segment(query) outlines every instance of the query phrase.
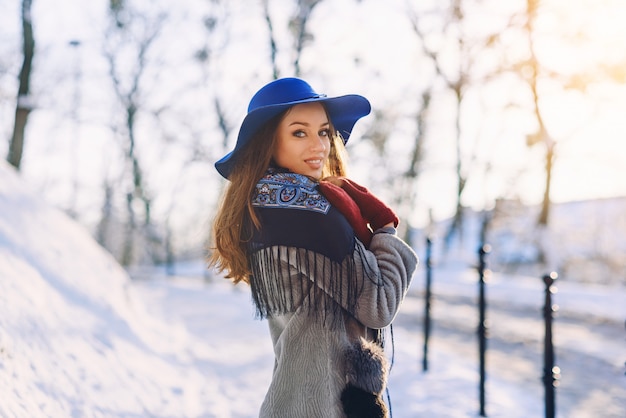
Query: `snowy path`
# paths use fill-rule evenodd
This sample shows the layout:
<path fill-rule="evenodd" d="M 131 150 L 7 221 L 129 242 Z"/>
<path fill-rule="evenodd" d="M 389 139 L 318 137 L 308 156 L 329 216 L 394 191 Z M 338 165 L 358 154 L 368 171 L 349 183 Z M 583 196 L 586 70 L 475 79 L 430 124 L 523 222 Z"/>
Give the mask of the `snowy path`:
<path fill-rule="evenodd" d="M 255 320 L 247 291 L 244 286 L 233 287 L 225 281 L 207 285 L 196 279 L 135 282 L 135 294 L 148 304 L 150 313 L 185 328 L 189 332 L 187 350 L 195 367 L 206 377 L 207 385 L 214 385 L 221 418 L 254 417 L 270 379 L 273 357 L 265 322 Z M 394 324 L 395 357 L 390 379 L 390 389 L 394 418 L 431 417 L 478 417 L 478 353 L 476 331 L 478 314 L 474 302 L 474 284 L 466 276 L 453 274 L 437 283 L 432 313 L 433 317 L 428 373 L 422 373 L 423 305 L 419 280 L 415 284 Z M 505 287 L 494 282 L 488 313 L 490 322 L 487 361 L 486 408 L 488 416 L 511 418 L 544 415 L 543 362 L 542 288 L 520 280 Z M 623 374 L 624 336 L 623 323 L 617 321 L 621 311 L 609 310 L 609 317 L 603 314 L 603 305 L 624 296 L 619 294 L 601 298 L 605 303 L 586 312 L 565 310 L 556 318 L 554 326 L 557 364 L 562 370 L 561 386 L 555 391 L 558 417 L 584 417 L 623 418 L 626 414 L 626 378 Z M 563 293 L 558 296 L 564 302 L 574 294 Z"/>
<path fill-rule="evenodd" d="M 626 417 L 626 381 L 622 366 L 624 340 L 623 331 L 617 323 L 592 319 L 583 322 L 565 317 L 557 317 L 554 324 L 556 361 L 562 372 L 560 384 L 556 392 L 556 404 L 560 417 Z M 491 412 L 488 405 L 499 395 L 493 393 L 490 381 L 497 378 L 497 384 L 516 387 L 522 392 L 528 403 L 516 402 L 529 415 L 538 416 L 542 414 L 544 398 L 542 378 L 543 372 L 543 321 L 540 312 L 524 309 L 516 309 L 499 304 L 488 308 L 488 318 L 490 322 L 487 358 L 487 413 Z M 478 371 L 478 345 L 476 333 L 478 313 L 472 300 L 466 297 L 437 297 L 433 311 L 433 327 L 430 351 L 454 348 L 454 354 L 473 363 Z M 403 313 L 396 321 L 396 326 L 422 331 L 423 305 L 419 302 L 419 310 L 412 315 L 406 315 L 410 301 Z M 431 373 L 437 373 L 437 359 L 429 362 Z M 622 357 L 609 354 L 616 353 L 622 349 Z M 474 389 L 478 394 L 478 382 Z"/>
<path fill-rule="evenodd" d="M 146 306 L 147 312 L 175 328 L 183 327 L 188 335 L 178 338 L 184 346 L 191 364 L 205 379 L 204 383 L 212 392 L 211 409 L 199 416 L 205 418 L 246 418 L 255 416 L 263 399 L 264 389 L 269 385 L 273 360 L 272 348 L 268 338 L 265 323 L 253 319 L 253 310 L 244 286 L 231 286 L 225 280 L 208 285 L 201 279 L 172 278 L 164 279 L 133 281 L 133 294 Z"/>
<path fill-rule="evenodd" d="M 560 384 L 556 391 L 557 414 L 564 417 L 626 417 L 626 379 L 624 365 L 626 358 L 626 334 L 623 326 L 626 315 L 626 294 L 623 288 L 606 289 L 572 283 L 559 283 L 560 290 L 553 296 L 553 303 L 562 305 L 554 319 L 553 330 L 557 366 L 561 368 Z M 497 387 L 503 385 L 519 388 L 521 398 L 514 404 L 526 411 L 526 417 L 543 415 L 544 402 L 543 371 L 544 328 L 543 315 L 543 300 L 545 288 L 539 279 L 519 277 L 495 277 L 486 286 L 488 302 L 487 313 L 488 328 L 487 377 L 487 411 L 489 415 L 489 403 L 494 401 L 499 405 Z M 433 287 L 434 296 L 431 313 L 432 325 L 430 351 L 455 348 L 456 354 L 473 363 L 478 371 L 478 339 L 477 335 L 478 315 L 477 301 L 478 287 L 476 273 L 468 269 L 461 271 L 441 272 L 442 277 L 436 277 Z M 423 333 L 422 325 L 424 312 L 423 291 L 416 283 L 395 325 Z M 432 369 L 437 367 L 436 361 L 430 361 Z M 512 416 L 518 413 L 503 413 L 503 416 Z M 424 344 L 421 336 L 418 344 Z M 478 382 L 474 389 L 478 393 Z"/>

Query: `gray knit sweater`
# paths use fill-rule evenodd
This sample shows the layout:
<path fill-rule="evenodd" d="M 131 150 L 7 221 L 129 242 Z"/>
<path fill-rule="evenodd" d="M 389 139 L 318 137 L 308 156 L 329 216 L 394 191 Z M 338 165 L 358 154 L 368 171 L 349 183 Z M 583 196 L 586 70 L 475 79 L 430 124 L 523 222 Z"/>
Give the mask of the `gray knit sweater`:
<path fill-rule="evenodd" d="M 272 260 L 280 260 L 276 280 L 291 282 L 277 285 L 288 286 L 295 294 L 296 306 L 288 313 L 268 316 L 268 321 L 275 354 L 273 377 L 260 411 L 261 418 L 344 418 L 340 397 L 343 389 L 350 382 L 367 390 L 382 392 L 386 384 L 386 366 L 384 361 L 366 364 L 349 354 L 356 347 L 370 347 L 363 352 L 371 353 L 375 331 L 389 325 L 395 317 L 407 291 L 417 264 L 417 257 L 410 247 L 397 237 L 393 228 L 384 228 L 376 231 L 368 250 L 358 241 L 349 267 L 360 284 L 356 304 L 349 303 L 345 290 L 330 281 L 337 274 L 328 270 L 332 265 L 323 255 L 299 249 L 275 246 L 263 249 Z M 337 304 L 342 307 L 335 311 L 333 319 L 311 314 L 307 302 L 313 293 L 317 299 L 326 297 L 326 304 Z M 308 285 L 302 285 L 303 273 L 310 276 L 314 274 L 321 277 L 309 277 Z M 308 265 L 306 271 L 300 268 L 300 274 L 294 275 L 293 268 Z"/>

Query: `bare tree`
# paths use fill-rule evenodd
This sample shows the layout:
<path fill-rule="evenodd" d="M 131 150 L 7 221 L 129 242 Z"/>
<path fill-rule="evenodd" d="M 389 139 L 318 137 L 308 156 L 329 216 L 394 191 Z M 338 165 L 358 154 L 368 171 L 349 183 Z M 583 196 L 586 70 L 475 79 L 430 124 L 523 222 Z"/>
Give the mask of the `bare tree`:
<path fill-rule="evenodd" d="M 543 194 L 540 211 L 536 221 L 537 227 L 535 242 L 538 252 L 538 261 L 550 268 L 556 268 L 551 252 L 552 243 L 549 226 L 550 220 L 553 172 L 558 155 L 558 149 L 570 136 L 561 134 L 557 139 L 551 133 L 545 117 L 545 110 L 540 104 L 542 95 L 541 88 L 541 82 L 549 81 L 552 85 L 559 86 L 563 91 L 576 90 L 583 92 L 591 85 L 597 82 L 614 82 L 622 85 L 626 79 L 626 74 L 623 63 L 609 64 L 599 61 L 590 66 L 592 70 L 586 70 L 582 68 L 573 74 L 566 74 L 553 70 L 542 64 L 537 54 L 538 47 L 543 38 L 538 36 L 537 21 L 540 14 L 550 12 L 542 9 L 546 4 L 538 0 L 527 0 L 523 21 L 523 28 L 528 50 L 528 57 L 517 64 L 516 71 L 526 83 L 529 89 L 532 100 L 531 110 L 537 125 L 535 132 L 527 136 L 527 146 L 541 146 L 543 150 L 544 166 L 544 173 Z M 581 27 L 576 40 L 576 46 L 583 46 L 588 39 Z M 556 33 L 559 42 L 565 44 L 572 41 L 561 34 Z M 575 132 L 586 121 L 578 120 L 578 126 L 571 127 L 571 132 Z"/>
<path fill-rule="evenodd" d="M 298 0 L 296 13 L 292 18 L 289 24 L 294 40 L 294 49 L 295 55 L 293 63 L 294 69 L 294 73 L 298 78 L 301 74 L 300 60 L 303 50 L 307 44 L 313 40 L 313 35 L 308 30 L 308 23 L 315 7 L 320 4 L 322 0 Z"/>
<path fill-rule="evenodd" d="M 526 11 L 527 17 L 525 26 L 530 56 L 526 65 L 528 75 L 526 78 L 532 95 L 533 105 L 533 112 L 538 125 L 538 129 L 534 135 L 528 136 L 527 143 L 530 147 L 536 144 L 542 144 L 545 148 L 545 177 L 544 190 L 540 214 L 537 220 L 538 224 L 543 227 L 548 225 L 551 202 L 550 197 L 550 192 L 552 180 L 552 172 L 555 155 L 555 151 L 556 143 L 548 131 L 546 127 L 542 113 L 539 106 L 538 77 L 540 72 L 540 68 L 535 51 L 535 43 L 533 35 L 534 31 L 534 22 L 537 16 L 537 12 L 539 4 L 539 0 L 527 0 L 527 7 Z"/>
<path fill-rule="evenodd" d="M 30 95 L 30 78 L 32 70 L 32 63 L 35 51 L 35 41 L 33 33 L 32 16 L 31 10 L 32 0 L 22 0 L 22 9 L 21 13 L 23 42 L 23 61 L 19 76 L 19 83 L 14 125 L 13 132 L 9 146 L 7 161 L 19 171 L 21 163 L 24 146 L 25 131 L 29 115 L 33 107 L 32 99 Z"/>
<path fill-rule="evenodd" d="M 109 74 L 113 87 L 113 91 L 123 110 L 123 126 L 114 127 L 114 131 L 119 132 L 123 139 L 124 154 L 130 173 L 131 187 L 126 193 L 127 222 L 124 242 L 120 261 L 124 265 L 128 265 L 135 261 L 135 238 L 139 231 L 149 244 L 156 240 L 151 222 L 151 208 L 152 198 L 147 189 L 137 147 L 137 130 L 136 126 L 138 115 L 143 106 L 142 97 L 143 90 L 141 84 L 148 67 L 148 53 L 160 33 L 165 17 L 163 13 L 153 18 L 134 11 L 126 2 L 119 0 L 111 0 L 109 6 L 109 25 L 106 36 L 107 42 L 104 54 L 109 66 Z M 135 209 L 135 200 L 140 200 L 143 207 L 142 219 L 139 219 Z M 129 48 L 133 53 L 128 53 Z"/>
<path fill-rule="evenodd" d="M 111 244 L 109 241 L 110 224 L 113 217 L 113 188 L 109 181 L 107 180 L 103 183 L 104 197 L 101 209 L 101 213 L 99 222 L 97 226 L 96 235 L 96 239 L 99 244 L 106 248 L 110 248 Z"/>
<path fill-rule="evenodd" d="M 205 36 L 203 46 L 195 53 L 195 58 L 202 71 L 202 85 L 208 96 L 208 102 L 212 103 L 212 110 L 214 114 L 216 126 L 220 134 L 219 148 L 212 145 L 211 149 L 222 156 L 228 148 L 228 143 L 234 124 L 230 121 L 224 99 L 219 90 L 221 72 L 219 55 L 227 48 L 229 40 L 229 31 L 228 27 L 229 13 L 224 3 L 217 0 L 211 0 L 210 8 L 203 20 L 203 24 Z M 200 145 L 196 144 L 191 159 L 214 163 L 215 157 L 209 157 Z M 212 251 L 209 247 L 211 230 L 206 230 L 205 243 L 205 250 Z M 220 202 L 216 199 L 212 203 L 214 212 Z M 226 185 L 222 181 L 219 185 L 220 191 L 217 195 L 221 195 L 221 191 Z"/>
<path fill-rule="evenodd" d="M 542 3 L 538 0 L 527 0 L 523 27 L 529 52 L 529 57 L 517 66 L 518 73 L 522 76 L 529 88 L 532 99 L 532 112 L 537 125 L 536 131 L 527 137 L 527 146 L 541 145 L 544 150 L 544 169 L 545 175 L 543 187 L 543 195 L 540 212 L 537 221 L 538 226 L 545 227 L 549 224 L 551 204 L 551 194 L 553 170 L 557 155 L 558 143 L 563 142 L 563 138 L 555 139 L 546 125 L 544 114 L 539 103 L 541 95 L 539 87 L 540 78 L 560 84 L 563 90 L 576 90 L 585 91 L 587 87 L 597 81 L 611 81 L 623 85 L 626 75 L 623 64 L 615 66 L 608 66 L 599 61 L 594 67 L 595 75 L 586 74 L 584 71 L 569 75 L 557 73 L 543 67 L 536 55 L 537 44 L 535 23 L 539 14 Z"/>
<path fill-rule="evenodd" d="M 304 48 L 315 38 L 309 31 L 308 25 L 314 9 L 323 0 L 296 0 L 296 8 L 295 12 L 291 17 L 288 24 L 293 40 L 293 73 L 296 77 L 300 77 L 302 73 L 300 62 Z M 279 50 L 274 29 L 275 25 L 274 20 L 271 14 L 268 0 L 262 0 L 264 19 L 268 29 L 270 49 L 270 59 L 272 66 L 273 79 L 277 79 L 280 75 L 280 70 L 278 67 L 277 57 Z"/>
<path fill-rule="evenodd" d="M 263 0 L 262 3 L 264 16 L 265 20 L 268 30 L 269 41 L 270 47 L 270 58 L 272 66 L 272 71 L 273 79 L 278 79 L 280 75 L 277 62 L 277 45 L 274 31 L 274 27 L 272 18 L 269 9 L 269 0 Z"/>
<path fill-rule="evenodd" d="M 451 0 L 448 6 L 434 12 L 443 17 L 443 27 L 436 30 L 454 46 L 457 65 L 446 63 L 445 51 L 429 45 L 427 38 L 432 33 L 427 33 L 422 26 L 422 15 L 416 12 L 409 13 L 411 24 L 425 55 L 431 59 L 438 77 L 453 95 L 455 107 L 454 116 L 454 146 L 455 150 L 454 167 L 456 178 L 455 211 L 452 222 L 447 230 L 445 240 L 448 245 L 455 233 L 462 237 L 463 209 L 462 198 L 468 179 L 470 168 L 476 158 L 476 149 L 472 149 L 469 157 L 464 156 L 462 149 L 462 132 L 461 121 L 465 96 L 468 90 L 473 87 L 477 81 L 474 72 L 475 65 L 479 59 L 481 52 L 491 47 L 498 35 L 493 33 L 471 39 L 464 30 L 465 13 L 469 6 L 462 0 Z M 487 81 L 493 74 L 482 75 L 482 81 Z M 477 3 L 471 3 L 476 11 Z"/>
<path fill-rule="evenodd" d="M 462 196 L 467 180 L 467 173 L 463 165 L 463 160 L 461 150 L 461 128 L 460 124 L 462 107 L 465 92 L 469 85 L 469 73 L 472 63 L 466 47 L 464 36 L 461 27 L 464 18 L 462 0 L 452 0 L 449 9 L 441 13 L 447 13 L 443 32 L 453 37 L 456 44 L 458 63 L 457 68 L 451 71 L 444 67 L 438 50 L 429 47 L 426 39 L 427 35 L 421 27 L 421 16 L 416 13 L 410 13 L 412 27 L 417 36 L 426 56 L 430 57 L 435 68 L 437 75 L 443 80 L 446 87 L 453 92 L 455 99 L 455 136 L 454 140 L 455 146 L 455 172 L 457 180 L 456 189 L 456 206 L 453 220 L 446 234 L 447 243 L 455 232 L 461 233 L 461 228 L 463 217 Z"/>
<path fill-rule="evenodd" d="M 410 191 L 404 200 L 405 205 L 399 207 L 406 207 L 404 217 L 408 218 L 415 205 L 417 198 L 417 181 L 421 172 L 421 167 L 424 156 L 424 139 L 426 135 L 427 125 L 426 121 L 431 102 L 432 92 L 430 87 L 422 92 L 420 106 L 414 117 L 416 121 L 416 130 L 411 151 L 409 164 L 402 176 L 402 186 L 400 190 Z M 405 231 L 405 241 L 410 242 L 409 227 Z M 403 196 L 400 192 L 397 196 Z"/>
<path fill-rule="evenodd" d="M 76 206 L 79 193 L 79 166 L 78 147 L 80 136 L 80 125 L 79 110 L 81 106 L 81 96 L 80 87 L 82 75 L 80 61 L 80 49 L 81 43 L 78 39 L 73 39 L 68 44 L 73 50 L 75 60 L 74 65 L 74 72 L 73 76 L 74 90 L 71 109 L 71 116 L 74 125 L 72 135 L 72 142 L 70 156 L 72 171 L 71 175 L 72 189 L 71 199 L 67 209 L 67 214 L 76 219 L 78 215 L 76 210 Z"/>

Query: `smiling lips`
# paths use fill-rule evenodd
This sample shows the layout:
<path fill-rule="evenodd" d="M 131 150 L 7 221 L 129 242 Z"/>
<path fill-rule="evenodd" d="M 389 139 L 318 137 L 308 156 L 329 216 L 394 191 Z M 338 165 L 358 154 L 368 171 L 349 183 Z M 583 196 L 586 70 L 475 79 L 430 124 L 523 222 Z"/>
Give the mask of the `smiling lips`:
<path fill-rule="evenodd" d="M 321 165 L 323 160 L 322 158 L 312 158 L 314 159 L 309 159 L 305 160 L 305 163 L 309 164 L 309 165 L 317 167 Z"/>

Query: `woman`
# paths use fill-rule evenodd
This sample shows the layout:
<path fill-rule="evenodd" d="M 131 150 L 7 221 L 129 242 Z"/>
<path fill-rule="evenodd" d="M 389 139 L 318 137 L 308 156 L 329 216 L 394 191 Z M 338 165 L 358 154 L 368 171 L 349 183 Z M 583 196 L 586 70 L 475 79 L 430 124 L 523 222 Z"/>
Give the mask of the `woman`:
<path fill-rule="evenodd" d="M 366 189 L 347 179 L 343 151 L 355 122 L 370 112 L 370 104 L 363 96 L 352 95 L 330 98 L 317 93 L 304 80 L 285 77 L 267 84 L 253 96 L 233 150 L 215 164 L 217 171 L 230 181 L 214 223 L 214 248 L 209 261 L 236 283 L 242 281 L 249 283 L 258 314 L 268 321 L 275 354 L 273 378 L 260 411 L 260 417 L 284 418 L 305 417 L 386 417 L 389 413 L 382 396 L 386 386 L 388 366 L 382 348 L 382 329 L 391 323 L 407 290 L 417 263 L 415 253 L 394 234 L 398 221 L 395 213 Z"/>

